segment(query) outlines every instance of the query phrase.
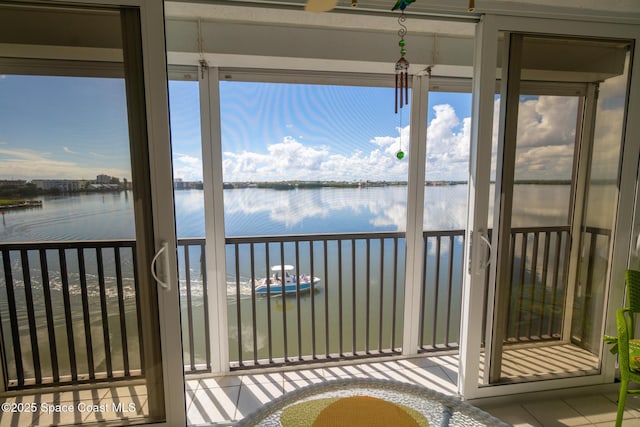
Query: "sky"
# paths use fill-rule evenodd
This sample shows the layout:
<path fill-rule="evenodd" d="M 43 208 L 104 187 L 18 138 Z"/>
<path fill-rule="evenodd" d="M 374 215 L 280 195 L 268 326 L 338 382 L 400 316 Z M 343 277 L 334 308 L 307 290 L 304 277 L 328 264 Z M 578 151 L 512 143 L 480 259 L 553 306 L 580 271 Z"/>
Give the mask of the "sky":
<path fill-rule="evenodd" d="M 122 178 L 131 179 L 124 81 L 121 79 L 0 75 L 0 179 L 95 179 L 99 173 Z"/>
<path fill-rule="evenodd" d="M 407 154 L 410 150 L 409 106 L 403 107 L 397 115 L 394 111 L 394 88 L 382 88 L 268 83 L 224 82 L 220 84 L 223 179 L 228 182 L 249 181 L 315 180 L 348 181 L 407 181 L 408 159 L 397 161 L 396 154 L 400 149 Z M 431 95 L 434 105 L 426 119 L 433 124 L 432 130 L 440 144 L 429 153 L 436 160 L 446 156 L 448 162 L 435 162 L 431 174 L 438 179 L 465 180 L 468 159 L 469 124 L 471 94 L 436 94 Z M 200 134 L 192 131 L 199 126 L 199 118 L 192 109 L 192 100 L 198 98 L 197 82 L 170 82 L 170 94 L 175 176 L 188 180 L 201 179 Z"/>
<path fill-rule="evenodd" d="M 394 88 L 242 82 L 223 81 L 220 85 L 223 176 L 225 181 L 331 180 L 336 181 L 407 181 L 410 148 L 409 104 L 394 114 Z M 93 179 L 99 174 L 131 179 L 124 81 L 120 79 L 0 75 L 0 179 Z M 578 102 L 571 98 L 525 96 L 520 101 L 516 179 L 570 179 Z M 429 94 L 426 180 L 466 180 L 468 174 L 471 104 L 471 94 L 433 92 Z M 173 80 L 169 85 L 174 177 L 189 181 L 202 181 L 202 166 L 198 82 Z M 601 86 L 594 168 L 594 175 L 615 176 L 618 152 L 611 148 L 619 144 L 625 80 L 615 77 Z M 399 149 L 408 154 L 402 161 L 395 158 Z M 493 114 L 498 118 L 499 104 L 496 100 Z M 498 137 L 495 123 L 494 140 Z"/>
<path fill-rule="evenodd" d="M 394 94 L 392 88 L 383 88 L 235 82 L 222 81 L 220 86 L 223 177 L 226 182 L 243 181 L 321 180 L 350 181 L 407 181 L 410 148 L 409 106 L 403 108 L 400 114 L 394 114 Z M 553 179 L 571 180 L 575 142 L 578 102 L 576 98 L 544 96 L 522 96 L 519 108 L 518 144 L 515 173 L 517 179 L 530 180 Z M 434 181 L 464 181 L 468 179 L 471 103 L 471 94 L 432 92 L 428 95 L 426 179 Z M 193 82 L 170 82 L 175 176 L 188 180 L 200 180 L 202 167 L 199 153 L 200 135 L 194 132 L 196 116 L 189 100 L 197 97 L 197 84 Z M 616 177 L 624 100 L 625 77 L 617 77 L 601 84 L 598 116 L 592 173 L 595 178 Z M 492 171 L 495 177 L 495 160 L 498 134 L 499 98 L 494 105 L 494 135 Z M 407 154 L 404 160 L 398 161 L 394 155 L 401 149 Z"/>

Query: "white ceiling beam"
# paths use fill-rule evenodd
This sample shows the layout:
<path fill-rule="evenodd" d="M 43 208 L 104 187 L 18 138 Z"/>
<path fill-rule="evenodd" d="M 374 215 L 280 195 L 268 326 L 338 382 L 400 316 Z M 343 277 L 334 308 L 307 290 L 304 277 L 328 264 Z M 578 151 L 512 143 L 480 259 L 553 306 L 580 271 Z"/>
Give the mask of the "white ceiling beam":
<path fill-rule="evenodd" d="M 475 0 L 474 12 L 468 12 L 469 0 L 421 0 L 411 4 L 406 13 L 415 18 L 427 18 L 437 16 L 462 19 L 478 19 L 481 14 L 492 14 L 578 20 L 600 22 L 614 22 L 630 24 L 640 24 L 640 1 L 635 0 Z M 167 1 L 168 16 L 179 16 L 188 17 L 189 13 L 197 13 L 198 8 L 216 6 L 227 8 L 241 7 L 254 10 L 248 14 L 253 20 L 278 20 L 298 22 L 310 25 L 336 25 L 359 26 L 363 25 L 358 17 L 363 17 L 366 21 L 373 17 L 384 18 L 391 6 L 394 0 L 358 0 L 358 8 L 350 8 L 351 0 L 339 0 L 337 9 L 329 13 L 312 13 L 302 11 L 306 0 L 209 0 L 207 4 L 201 3 L 187 7 L 181 6 L 190 3 L 179 0 Z M 446 24 L 443 32 L 458 30 L 454 25 L 450 30 Z M 224 9 L 218 9 L 224 14 Z"/>
<path fill-rule="evenodd" d="M 165 6 L 165 14 L 167 18 L 178 18 L 190 20 L 241 22 L 312 28 L 317 27 L 336 28 L 356 30 L 370 30 L 374 29 L 378 31 L 397 32 L 399 13 L 388 11 L 388 16 L 370 15 L 365 15 L 354 9 L 352 13 L 315 13 L 302 10 L 277 9 L 266 7 L 256 7 L 232 5 L 193 3 L 166 1 Z M 448 34 L 472 37 L 474 33 L 474 21 L 465 22 L 409 16 L 405 24 L 409 32 Z"/>

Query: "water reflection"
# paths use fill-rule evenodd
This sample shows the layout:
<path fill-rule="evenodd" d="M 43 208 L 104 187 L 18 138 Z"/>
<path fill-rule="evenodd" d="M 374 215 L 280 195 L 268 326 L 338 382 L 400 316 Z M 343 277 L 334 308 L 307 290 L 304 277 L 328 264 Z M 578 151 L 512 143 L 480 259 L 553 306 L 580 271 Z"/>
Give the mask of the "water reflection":
<path fill-rule="evenodd" d="M 243 189 L 225 190 L 225 229 L 228 236 L 246 235 L 326 233 L 331 232 L 404 231 L 406 214 L 406 186 L 387 186 L 370 188 L 329 188 L 290 190 L 286 191 L 266 189 Z"/>
<path fill-rule="evenodd" d="M 336 188 L 304 189 L 284 191 L 256 188 L 225 190 L 225 227 L 227 236 L 252 235 L 327 233 L 340 232 L 406 231 L 407 199 L 406 186 L 387 186 L 383 187 L 341 189 Z M 529 185 L 517 185 L 514 192 L 513 227 L 567 225 L 570 190 L 568 185 Z M 424 230 L 441 230 L 464 229 L 467 215 L 467 185 L 425 186 Z"/>
<path fill-rule="evenodd" d="M 395 231 L 406 231 L 407 186 L 384 186 L 386 187 L 305 189 L 282 191 L 256 188 L 224 190 L 226 236 Z M 92 194 L 44 199 L 43 209 L 6 212 L 4 226 L 0 227 L 0 241 L 28 241 L 112 239 L 133 237 L 132 200 L 121 193 L 105 196 Z M 515 191 L 513 227 L 563 225 L 567 223 L 569 193 L 569 185 L 516 185 Z M 425 186 L 424 230 L 464 229 L 466 222 L 467 185 Z M 202 190 L 175 191 L 177 233 L 179 238 L 205 237 L 204 194 Z M 601 200 L 603 205 L 612 205 L 615 198 L 615 185 L 593 185 L 593 199 Z M 608 228 L 612 224 L 600 224 L 599 215 L 589 215 L 589 224 Z"/>

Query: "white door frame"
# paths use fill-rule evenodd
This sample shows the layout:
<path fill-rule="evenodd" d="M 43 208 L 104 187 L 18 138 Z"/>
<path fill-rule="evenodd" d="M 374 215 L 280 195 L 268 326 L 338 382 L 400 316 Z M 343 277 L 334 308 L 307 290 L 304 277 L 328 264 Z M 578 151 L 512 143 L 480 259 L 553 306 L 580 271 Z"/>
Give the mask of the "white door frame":
<path fill-rule="evenodd" d="M 157 425 L 167 426 L 186 425 L 186 403 L 184 381 L 184 367 L 182 353 L 180 307 L 176 249 L 177 245 L 173 191 L 173 180 L 169 120 L 168 84 L 164 23 L 164 3 L 156 0 L 108 0 L 112 4 L 138 6 L 140 11 L 148 138 L 151 181 L 154 235 L 156 250 L 160 250 L 165 244 L 167 255 L 158 266 L 160 276 L 169 284 L 169 288 L 158 292 L 165 412 L 165 422 Z M 106 0 L 90 0 L 96 3 L 104 4 Z"/>
<path fill-rule="evenodd" d="M 152 424 L 156 426 L 186 425 L 186 406 L 182 352 L 181 330 L 176 248 L 177 244 L 174 210 L 172 164 L 169 123 L 168 85 L 164 20 L 164 3 L 156 0 L 70 0 L 75 3 L 121 6 L 130 6 L 139 8 L 143 57 L 144 81 L 147 132 L 148 136 L 151 189 L 152 194 L 153 227 L 156 250 L 160 250 L 165 244 L 167 257 L 156 265 L 159 276 L 170 286 L 167 290 L 159 290 L 158 295 L 165 415 L 165 422 Z"/>
<path fill-rule="evenodd" d="M 211 370 L 213 374 L 223 375 L 230 373 L 229 356 L 229 344 L 227 308 L 226 268 L 223 178 L 219 83 L 219 67 L 208 67 L 203 62 L 199 72 L 200 86 L 200 101 L 205 212 L 205 231 L 207 252 L 206 256 L 208 311 L 210 338 Z"/>
<path fill-rule="evenodd" d="M 109 0 L 114 3 L 138 5 L 140 8 L 146 107 L 151 179 L 154 232 L 157 251 L 166 243 L 167 251 L 166 263 L 161 266 L 161 272 L 171 287 L 166 290 L 160 289 L 158 295 L 166 420 L 164 424 L 152 424 L 169 426 L 186 425 L 186 403 L 181 332 L 180 303 L 176 248 L 177 244 L 173 190 L 173 176 L 169 121 L 168 83 L 164 21 L 164 3 L 156 0 Z M 95 2 L 104 3 L 104 0 L 98 0 Z"/>
<path fill-rule="evenodd" d="M 424 248 L 423 229 L 424 203 L 425 191 L 424 182 L 425 178 L 428 100 L 430 77 L 428 73 L 422 73 L 413 77 L 412 84 L 412 93 L 410 129 L 411 148 L 409 158 L 407 197 L 406 249 L 405 272 L 406 276 L 404 297 L 402 355 L 414 355 L 418 353 L 420 339 L 419 335 L 421 314 L 420 316 L 422 292 Z"/>
<path fill-rule="evenodd" d="M 490 15 L 485 15 L 477 27 L 474 69 L 472 118 L 467 235 L 469 247 L 465 254 L 465 266 L 469 266 L 464 278 L 462 309 L 460 363 L 458 391 L 466 399 L 471 399 L 612 382 L 615 374 L 615 356 L 606 351 L 602 353 L 602 368 L 600 374 L 591 376 L 495 386 L 482 386 L 479 378 L 483 316 L 482 302 L 486 288 L 486 263 L 488 247 L 481 237 L 486 232 L 489 201 L 489 183 L 493 129 L 493 114 L 496 82 L 497 44 L 499 31 L 508 31 L 602 38 L 616 38 L 635 41 L 636 47 L 640 38 L 640 26 L 631 25 Z M 631 237 L 629 232 L 633 222 L 634 196 L 640 151 L 640 126 L 629 119 L 625 128 L 621 167 L 620 171 L 619 202 L 614 230 L 609 279 L 616 286 L 610 286 L 608 297 L 604 333 L 615 334 L 615 310 L 623 299 L 624 287 L 624 271 L 627 265 Z M 632 71 L 627 104 L 627 117 L 637 117 L 640 113 L 640 76 Z M 640 70 L 640 54 L 632 56 L 632 70 Z M 495 265 L 496 255 L 495 250 L 491 255 L 491 266 Z M 488 303 L 488 313 L 493 313 L 493 305 Z"/>
<path fill-rule="evenodd" d="M 164 2 L 155 0 L 55 0 L 50 2 L 52 6 L 60 5 L 85 6 L 112 7 L 116 9 L 124 7 L 138 8 L 140 20 L 140 38 L 143 54 L 141 59 L 143 71 L 145 120 L 148 146 L 154 242 L 156 251 L 165 246 L 166 255 L 162 262 L 158 262 L 156 270 L 161 280 L 169 285 L 170 289 L 166 291 L 158 290 L 159 337 L 152 337 L 160 340 L 162 359 L 162 366 L 154 366 L 153 371 L 162 372 L 162 389 L 154 392 L 154 402 L 148 402 L 149 407 L 164 408 L 165 422 L 152 424 L 156 426 L 186 425 L 185 395 L 182 356 L 177 264 L 171 152 L 169 124 L 167 68 L 164 23 Z M 135 203 L 145 203 L 144 198 L 138 198 Z"/>

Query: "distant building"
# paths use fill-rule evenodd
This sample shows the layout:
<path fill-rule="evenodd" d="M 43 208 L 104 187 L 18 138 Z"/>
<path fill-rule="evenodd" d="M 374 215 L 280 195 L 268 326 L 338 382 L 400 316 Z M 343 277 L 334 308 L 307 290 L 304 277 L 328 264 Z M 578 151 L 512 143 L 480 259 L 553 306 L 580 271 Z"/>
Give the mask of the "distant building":
<path fill-rule="evenodd" d="M 121 188 L 119 184 L 93 184 L 93 183 L 88 185 L 87 189 L 93 191 L 116 191 L 120 189 Z"/>
<path fill-rule="evenodd" d="M 77 192 L 81 189 L 80 180 L 69 180 L 47 179 L 41 180 L 32 180 L 31 183 L 35 185 L 37 189 L 46 191 L 57 190 L 61 192 Z"/>
<path fill-rule="evenodd" d="M 199 189 L 203 189 L 203 185 L 202 181 L 184 181 L 183 179 L 179 178 L 175 178 L 174 181 L 174 189 L 178 190 Z"/>
<path fill-rule="evenodd" d="M 96 183 L 99 184 L 111 184 L 112 182 L 112 177 L 108 175 L 100 174 L 102 175 L 97 175 L 96 179 Z"/>
<path fill-rule="evenodd" d="M 78 183 L 80 190 L 83 190 L 88 188 L 89 184 L 93 183 L 95 181 L 85 180 L 76 180 Z"/>

